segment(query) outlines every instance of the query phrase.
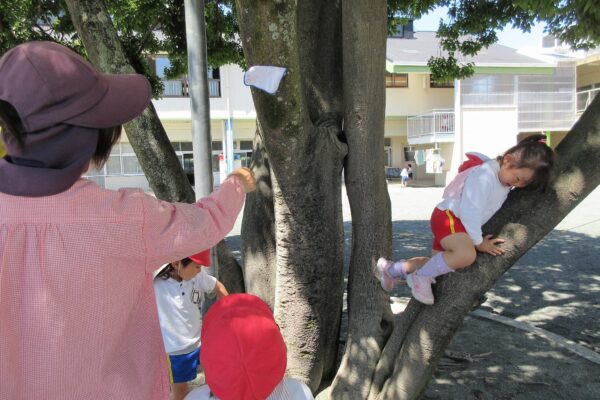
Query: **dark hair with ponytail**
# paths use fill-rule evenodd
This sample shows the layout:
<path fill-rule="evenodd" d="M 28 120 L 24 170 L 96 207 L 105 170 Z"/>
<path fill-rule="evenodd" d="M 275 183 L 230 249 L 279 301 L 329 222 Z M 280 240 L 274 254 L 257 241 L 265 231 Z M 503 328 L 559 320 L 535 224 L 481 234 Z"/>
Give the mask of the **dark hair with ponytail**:
<path fill-rule="evenodd" d="M 534 171 L 532 179 L 527 186 L 527 188 L 544 190 L 551 178 L 552 170 L 555 164 L 555 154 L 551 148 L 546 144 L 546 136 L 541 134 L 536 134 L 525 138 L 516 145 L 507 150 L 503 156 L 499 157 L 499 162 L 507 155 L 512 155 L 513 159 L 512 166 L 515 168 L 527 168 Z"/>

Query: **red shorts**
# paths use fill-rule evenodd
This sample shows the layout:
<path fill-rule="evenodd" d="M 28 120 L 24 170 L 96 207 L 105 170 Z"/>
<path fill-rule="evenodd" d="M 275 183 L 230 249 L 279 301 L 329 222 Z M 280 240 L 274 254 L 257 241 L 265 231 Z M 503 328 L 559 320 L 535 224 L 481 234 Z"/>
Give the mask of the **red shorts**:
<path fill-rule="evenodd" d="M 436 207 L 431 216 L 430 222 L 433 235 L 433 242 L 432 246 L 433 250 L 442 251 L 444 250 L 440 243 L 442 239 L 452 234 L 460 232 L 467 232 L 460 219 L 455 216 L 450 210 L 441 210 Z"/>

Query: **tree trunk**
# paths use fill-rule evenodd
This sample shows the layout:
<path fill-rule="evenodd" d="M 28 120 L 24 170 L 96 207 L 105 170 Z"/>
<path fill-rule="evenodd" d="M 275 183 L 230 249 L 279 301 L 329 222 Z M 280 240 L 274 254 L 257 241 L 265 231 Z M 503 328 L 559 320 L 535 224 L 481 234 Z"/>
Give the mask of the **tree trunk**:
<path fill-rule="evenodd" d="M 273 189 L 269 159 L 260 137 L 257 132 L 253 149 L 252 167 L 257 181 L 257 190 L 247 195 L 245 204 L 241 235 L 244 239 L 242 246 L 242 255 L 244 267 L 244 282 L 248 293 L 252 293 L 260 297 L 273 309 L 275 302 L 276 265 L 275 220 L 273 200 Z"/>
<path fill-rule="evenodd" d="M 252 280 L 247 287 L 251 292 L 264 284 L 274 288 L 273 295 L 264 297 L 272 303 L 275 315 L 288 347 L 288 373 L 305 381 L 315 391 L 323 380 L 332 374 L 336 359 L 342 301 L 343 229 L 341 206 L 341 174 L 346 145 L 341 142 L 340 75 L 341 55 L 333 45 L 340 37 L 340 1 L 307 1 L 297 5 L 295 1 L 257 2 L 238 0 L 237 5 L 243 47 L 248 65 L 276 65 L 289 68 L 275 96 L 252 89 L 258 117 L 258 143 L 265 149 L 255 168 L 260 176 L 259 192 L 247 203 L 246 215 L 256 214 L 269 218 L 264 223 L 274 222 L 274 229 L 264 225 L 257 232 L 250 227 L 255 238 L 245 236 L 245 267 Z M 265 247 L 269 252 L 264 255 L 256 254 Z M 268 159 L 268 169 L 262 161 Z M 268 268 L 262 272 L 256 272 L 261 268 Z"/>
<path fill-rule="evenodd" d="M 391 223 L 383 169 L 385 26 L 385 1 L 370 2 L 329 0 L 259 2 L 236 0 L 242 41 L 248 65 L 277 65 L 289 68 L 275 96 L 252 89 L 258 120 L 254 168 L 259 180 L 257 193 L 248 197 L 243 228 L 246 290 L 257 293 L 271 304 L 288 346 L 288 373 L 307 382 L 314 391 L 327 385 L 335 369 L 343 291 L 343 230 L 341 210 L 341 173 L 343 164 L 352 214 L 352 252 L 348 282 L 349 326 L 347 343 L 341 365 L 331 386 L 321 397 L 363 399 L 415 399 L 422 395 L 442 354 L 476 299 L 491 287 L 529 248 L 539 241 L 600 183 L 600 98 L 596 98 L 557 149 L 559 159 L 558 176 L 545 193 L 537 194 L 522 190 L 511 193 L 507 202 L 484 227 L 484 232 L 496 234 L 506 239 L 503 257 L 479 256 L 472 267 L 440 278 L 435 288 L 436 304 L 428 307 L 411 300 L 405 312 L 395 321 L 374 273 L 377 256 L 390 254 Z M 155 117 L 144 123 L 127 125 L 129 136 L 152 185 L 162 199 L 185 198 L 188 187 L 191 200 L 193 195 L 184 175 L 170 179 L 172 170 L 181 170 L 179 163 L 164 160 L 175 157 L 162 128 L 149 134 L 142 130 L 161 125 Z M 93 61 L 113 72 L 131 72 L 101 2 L 65 0 Z M 233 266 L 231 275 L 241 279 Z M 156 116 L 151 107 L 145 113 Z"/>
<path fill-rule="evenodd" d="M 355 0 L 343 2 L 344 102 L 345 107 L 344 125 L 349 147 L 349 152 L 345 165 L 346 186 L 352 214 L 352 250 L 348 283 L 348 311 L 349 327 L 345 351 L 341 366 L 331 388 L 330 397 L 336 399 L 367 399 L 372 376 L 387 338 L 391 332 L 393 324 L 388 295 L 382 290 L 374 272 L 376 261 L 382 255 L 391 255 L 391 241 L 390 203 L 384 173 L 384 154 L 385 86 L 384 82 L 387 20 L 386 2 L 382 0 L 367 2 Z"/>
<path fill-rule="evenodd" d="M 152 104 L 142 114 L 125 125 L 125 131 L 154 193 L 158 198 L 169 201 L 191 202 L 195 201 L 194 193 Z M 135 73 L 131 63 L 126 57 L 116 31 L 106 10 L 104 2 L 91 0 L 65 0 L 74 25 L 87 51 L 92 63 L 105 73 Z"/>
<path fill-rule="evenodd" d="M 320 164 L 318 158 L 338 156 L 336 140 L 315 153 L 306 150 L 311 145 L 319 147 L 325 131 L 318 121 L 329 120 L 330 138 L 338 136 L 347 142 L 348 152 L 344 166 L 353 222 L 353 243 L 348 287 L 349 329 L 345 352 L 338 372 L 330 388 L 320 396 L 333 398 L 414 399 L 422 394 L 443 352 L 477 298 L 492 286 L 497 280 L 521 255 L 542 238 L 586 195 L 598 185 L 599 178 L 598 99 L 558 148 L 561 176 L 545 194 L 515 191 L 504 206 L 484 228 L 486 232 L 497 233 L 506 239 L 507 255 L 496 258 L 482 254 L 471 268 L 441 278 L 435 290 L 436 305 L 428 307 L 413 301 L 395 322 L 374 274 L 376 257 L 390 254 L 389 203 L 383 173 L 383 128 L 385 103 L 384 74 L 385 50 L 385 2 L 346 2 L 342 3 L 304 2 L 297 6 L 286 1 L 260 6 L 240 0 L 238 6 L 242 41 L 249 65 L 268 64 L 285 66 L 290 69 L 279 92 L 273 96 L 253 91 L 258 116 L 259 134 L 270 168 L 263 168 L 266 189 L 245 212 L 263 221 L 258 230 L 248 225 L 244 230 L 244 239 L 256 234 L 255 244 L 245 249 L 247 284 L 272 303 L 290 350 L 290 373 L 309 382 L 313 391 L 327 375 L 319 362 L 319 330 L 324 329 L 322 309 L 310 307 L 339 293 L 334 285 L 323 294 L 322 277 L 326 269 L 313 270 L 314 263 L 331 256 L 332 251 L 320 245 L 323 241 L 336 244 L 339 237 L 336 206 L 339 189 L 333 173 L 335 163 Z M 337 283 L 336 257 L 323 264 L 329 267 L 331 283 Z M 319 211 L 311 206 L 311 198 L 322 199 Z M 336 84 L 338 77 L 330 71 L 337 71 L 342 80 L 342 87 Z M 344 133 L 339 132 L 339 116 L 343 118 Z M 343 61 L 340 65 L 339 49 L 343 50 Z"/>

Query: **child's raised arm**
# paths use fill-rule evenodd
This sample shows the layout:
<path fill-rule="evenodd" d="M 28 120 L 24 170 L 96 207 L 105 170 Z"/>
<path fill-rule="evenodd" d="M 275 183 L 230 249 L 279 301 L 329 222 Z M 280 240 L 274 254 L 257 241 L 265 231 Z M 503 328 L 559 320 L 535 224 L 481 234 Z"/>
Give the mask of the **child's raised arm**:
<path fill-rule="evenodd" d="M 214 290 L 212 291 L 216 294 L 217 300 L 229 295 L 228 291 L 227 290 L 223 284 L 219 281 L 217 281 Z"/>
<path fill-rule="evenodd" d="M 223 239 L 232 228 L 245 200 L 245 192 L 255 187 L 253 175 L 249 172 L 236 170 L 232 175 L 221 184 L 210 196 L 203 198 L 192 204 L 164 202 L 142 194 L 142 202 L 144 219 L 142 233 L 144 250 L 147 267 L 152 270 L 157 266 L 176 260 L 184 258 L 199 251 L 213 246 Z"/>

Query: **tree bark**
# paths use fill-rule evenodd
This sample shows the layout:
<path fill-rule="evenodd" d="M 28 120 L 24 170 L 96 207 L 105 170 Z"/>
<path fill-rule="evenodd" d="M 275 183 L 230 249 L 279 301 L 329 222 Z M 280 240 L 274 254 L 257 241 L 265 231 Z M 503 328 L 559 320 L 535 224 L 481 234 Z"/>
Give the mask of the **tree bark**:
<path fill-rule="evenodd" d="M 343 2 L 344 96 L 344 124 L 349 150 L 345 165 L 345 181 L 352 214 L 352 250 L 348 282 L 348 309 L 349 327 L 345 351 L 340 368 L 331 388 L 330 397 L 336 399 L 367 399 L 372 377 L 383 347 L 394 325 L 388 296 L 382 289 L 374 273 L 376 261 L 382 255 L 391 255 L 391 241 L 390 203 L 384 173 L 384 155 L 385 85 L 384 81 L 387 19 L 386 2 L 382 0 L 366 2 L 357 0 Z"/>
<path fill-rule="evenodd" d="M 275 229 L 261 229 L 255 245 L 245 247 L 245 269 L 252 274 L 252 284 L 247 285 L 250 291 L 266 283 L 267 287 L 274 287 L 273 296 L 265 296 L 272 302 L 275 315 L 288 347 L 288 373 L 308 383 L 312 390 L 317 390 L 323 378 L 330 377 L 335 366 L 342 302 L 343 232 L 341 208 L 341 175 L 346 146 L 341 140 L 340 90 L 330 90 L 341 87 L 340 77 L 335 73 L 341 64 L 340 53 L 328 46 L 340 35 L 340 1 L 307 1 L 297 5 L 295 1 L 257 2 L 238 0 L 237 5 L 243 47 L 248 65 L 279 65 L 289 69 L 275 96 L 252 89 L 253 97 L 258 117 L 258 134 L 270 167 L 260 171 L 260 179 L 270 183 L 268 190 L 259 192 L 247 205 L 246 215 L 256 212 L 273 220 Z M 255 273 L 263 257 L 254 251 L 265 247 L 271 249 L 264 259 L 274 269 L 263 273 Z"/>
<path fill-rule="evenodd" d="M 217 253 L 218 264 L 214 271 L 214 275 L 222 282 L 230 294 L 235 293 L 246 293 L 242 268 L 229 248 L 225 241 L 221 241 L 216 247 Z"/>
<path fill-rule="evenodd" d="M 243 45 L 249 65 L 262 64 L 282 65 L 291 69 L 281 90 L 273 97 L 253 91 L 259 125 L 259 134 L 269 158 L 270 190 L 257 204 L 264 206 L 258 215 L 267 216 L 259 234 L 263 244 L 247 250 L 251 257 L 260 258 L 260 248 L 269 248 L 267 265 L 273 265 L 258 282 L 250 282 L 250 286 L 268 282 L 262 293 L 267 299 L 272 289 L 274 309 L 290 349 L 290 373 L 309 382 L 314 391 L 319 376 L 324 378 L 317 357 L 303 357 L 297 346 L 316 354 L 320 351 L 315 330 L 321 329 L 321 315 L 309 305 L 319 303 L 312 295 L 322 293 L 322 287 L 308 280 L 315 273 L 301 267 L 306 261 L 332 253 L 306 238 L 317 233 L 310 225 L 331 226 L 336 220 L 324 219 L 305 202 L 306 191 L 313 189 L 338 193 L 338 186 L 317 186 L 324 177 L 313 166 L 329 172 L 327 165 L 321 165 L 304 149 L 319 136 L 305 121 L 307 117 L 319 129 L 318 119 L 326 116 L 335 129 L 341 115 L 345 132 L 334 133 L 347 142 L 349 151 L 344 164 L 347 190 L 352 210 L 353 243 L 348 287 L 349 329 L 344 356 L 332 386 L 319 397 L 328 398 L 415 399 L 422 394 L 443 352 L 475 301 L 526 251 L 549 232 L 573 207 L 598 184 L 598 120 L 598 100 L 593 104 L 559 147 L 561 178 L 544 194 L 515 191 L 504 206 L 483 230 L 507 238 L 507 255 L 496 258 L 482 254 L 471 268 L 440 278 L 435 290 L 436 304 L 430 308 L 413 301 L 395 322 L 374 274 L 376 257 L 390 254 L 389 203 L 383 173 L 383 129 L 385 102 L 384 74 L 385 46 L 385 3 L 344 2 L 342 7 L 343 35 L 330 31 L 325 35 L 325 12 L 340 13 L 336 7 L 327 9 L 321 2 L 304 2 L 294 10 L 293 4 L 285 2 L 250 7 L 243 1 L 238 1 Z M 314 79 L 336 70 L 331 63 L 340 62 L 334 55 L 311 64 L 311 55 L 324 53 L 316 44 L 319 37 L 329 37 L 330 52 L 343 51 L 342 87 L 326 85 L 327 79 Z M 335 242 L 337 231 L 332 230 L 328 239 L 322 230 L 317 238 Z M 257 232 L 248 226 L 244 238 Z M 322 108 L 319 96 L 329 97 Z M 259 208 L 255 205 L 246 210 L 250 214 Z M 331 89 L 343 97 L 327 95 Z M 250 262 L 246 269 L 259 267 Z M 328 199 L 328 193 L 320 193 L 321 198 Z"/>
<path fill-rule="evenodd" d="M 499 258 L 481 254 L 472 267 L 439 278 L 435 289 L 436 305 L 426 307 L 412 300 L 404 313 L 394 321 L 374 273 L 377 256 L 390 254 L 391 230 L 389 204 L 383 170 L 385 27 L 385 1 L 370 2 L 329 0 L 255 2 L 248 0 L 236 0 L 242 41 L 248 65 L 280 65 L 289 70 L 275 96 L 252 89 L 258 120 L 254 169 L 259 177 L 258 192 L 248 197 L 243 228 L 246 290 L 257 293 L 271 304 L 288 346 L 288 373 L 307 382 L 314 391 L 327 385 L 335 370 L 343 292 L 343 230 L 341 210 L 341 173 L 343 165 L 352 214 L 352 251 L 348 281 L 349 328 L 344 357 L 331 386 L 321 397 L 357 399 L 415 399 L 422 395 L 444 350 L 476 299 L 491 287 L 529 248 L 539 241 L 600 183 L 600 98 L 596 98 L 556 150 L 559 158 L 558 175 L 544 194 L 515 190 L 499 211 L 482 229 L 505 238 L 506 254 Z M 182 169 L 178 162 L 164 161 L 175 156 L 161 128 L 148 135 L 144 130 L 161 126 L 152 108 L 147 110 L 151 118 L 126 127 L 143 167 L 159 197 L 172 200 L 194 196 L 183 174 L 172 179 L 171 171 Z M 65 0 L 93 61 L 107 72 L 134 72 L 127 64 L 101 2 Z M 233 266 L 233 281 L 241 278 Z"/>
<path fill-rule="evenodd" d="M 194 193 L 152 104 L 150 104 L 143 114 L 125 125 L 125 131 L 152 189 L 157 197 L 166 201 L 195 202 L 195 197 Z M 91 0 L 65 0 L 74 25 L 88 53 L 91 62 L 105 73 L 135 73 L 131 63 L 126 57 L 116 31 L 106 10 L 104 2 Z"/>
<path fill-rule="evenodd" d="M 242 250 L 244 281 L 247 291 L 260 297 L 273 309 L 275 302 L 276 266 L 275 220 L 273 198 L 273 189 L 269 159 L 260 136 L 257 131 L 253 148 L 252 169 L 254 171 L 257 183 L 257 190 L 247 195 L 245 204 L 241 235 L 244 239 L 242 245 Z"/>

